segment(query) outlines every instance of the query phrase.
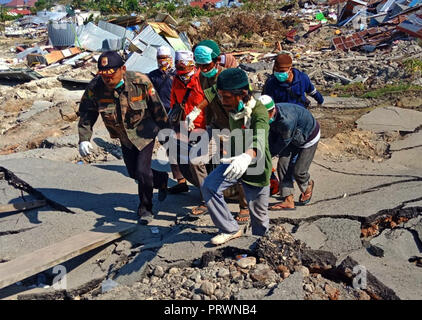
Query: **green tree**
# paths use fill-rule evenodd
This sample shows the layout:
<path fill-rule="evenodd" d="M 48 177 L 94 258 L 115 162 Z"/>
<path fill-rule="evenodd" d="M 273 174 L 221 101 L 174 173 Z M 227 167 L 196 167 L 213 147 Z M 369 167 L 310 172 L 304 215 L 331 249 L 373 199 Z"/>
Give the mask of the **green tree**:
<path fill-rule="evenodd" d="M 49 9 L 54 5 L 53 2 L 53 0 L 39 0 L 35 3 L 35 7 L 36 11 L 40 11 L 46 9 L 48 10 Z"/>
<path fill-rule="evenodd" d="M 124 10 L 128 13 L 135 12 L 139 12 L 140 10 L 140 8 L 138 0 L 125 0 L 123 4 L 123 6 Z"/>
<path fill-rule="evenodd" d="M 83 0 L 72 0 L 71 5 L 72 8 L 75 9 L 82 9 L 86 6 L 85 5 Z"/>

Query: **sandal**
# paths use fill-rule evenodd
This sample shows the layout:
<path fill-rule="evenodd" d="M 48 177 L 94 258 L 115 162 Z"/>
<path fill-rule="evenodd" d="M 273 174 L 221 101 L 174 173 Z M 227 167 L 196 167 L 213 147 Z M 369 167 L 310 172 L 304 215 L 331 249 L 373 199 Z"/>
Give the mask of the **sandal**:
<path fill-rule="evenodd" d="M 285 203 L 285 201 L 282 202 L 280 202 L 268 208 L 268 210 L 273 211 L 277 211 L 281 210 L 288 211 L 293 211 L 297 209 L 294 207 L 288 207 Z"/>
<path fill-rule="evenodd" d="M 204 214 L 208 213 L 208 209 L 206 205 L 204 204 L 202 204 L 196 207 L 191 210 L 190 215 L 192 217 L 197 217 Z"/>
<path fill-rule="evenodd" d="M 235 215 L 235 219 L 238 223 L 239 224 L 245 224 L 249 222 L 249 209 L 241 208 L 239 212 Z"/>
<path fill-rule="evenodd" d="M 299 196 L 299 200 L 298 205 L 303 206 L 309 203 L 312 197 L 314 188 L 314 181 L 312 180 L 310 180 L 308 186 L 308 188 L 304 191 L 306 192 L 302 192 L 300 198 Z M 307 189 L 310 187 L 310 190 Z M 305 198 L 305 200 L 302 199 Z"/>

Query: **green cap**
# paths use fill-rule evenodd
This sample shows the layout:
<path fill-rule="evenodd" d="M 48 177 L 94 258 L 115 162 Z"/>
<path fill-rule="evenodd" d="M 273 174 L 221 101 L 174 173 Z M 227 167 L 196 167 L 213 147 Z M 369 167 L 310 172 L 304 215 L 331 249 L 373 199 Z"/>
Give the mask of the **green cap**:
<path fill-rule="evenodd" d="M 275 105 L 275 104 L 273 100 L 270 96 L 266 95 L 262 95 L 259 99 L 260 102 L 266 107 L 267 111 L 274 109 Z"/>
<path fill-rule="evenodd" d="M 213 51 L 211 55 L 212 59 L 214 59 L 218 57 L 221 53 L 220 49 L 218 45 L 215 41 L 211 40 L 203 40 L 196 45 L 199 46 L 205 46 L 211 48 Z"/>
<path fill-rule="evenodd" d="M 220 74 L 217 79 L 217 89 L 222 90 L 231 90 L 242 89 L 246 87 L 249 87 L 249 83 L 248 78 L 246 72 L 241 69 L 237 68 L 228 68 L 230 69 L 223 70 Z"/>

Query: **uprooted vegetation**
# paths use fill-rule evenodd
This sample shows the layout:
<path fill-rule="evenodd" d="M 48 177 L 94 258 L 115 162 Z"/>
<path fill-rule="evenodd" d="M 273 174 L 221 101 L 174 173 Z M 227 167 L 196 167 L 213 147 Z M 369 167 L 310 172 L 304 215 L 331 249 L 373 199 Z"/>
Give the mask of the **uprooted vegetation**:
<path fill-rule="evenodd" d="M 265 14 L 241 12 L 238 12 L 233 14 L 221 15 L 210 18 L 210 23 L 199 32 L 196 33 L 190 32 L 189 35 L 191 39 L 194 43 L 206 38 L 220 40 L 224 40 L 228 36 L 235 41 L 250 39 L 255 34 L 265 38 L 266 42 L 274 41 L 284 37 L 287 31 L 284 25 L 269 14 Z"/>

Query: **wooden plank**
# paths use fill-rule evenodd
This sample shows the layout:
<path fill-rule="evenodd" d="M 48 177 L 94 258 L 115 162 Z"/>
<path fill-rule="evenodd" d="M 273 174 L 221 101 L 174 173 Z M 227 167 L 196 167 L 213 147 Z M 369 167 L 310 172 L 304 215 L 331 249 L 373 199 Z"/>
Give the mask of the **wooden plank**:
<path fill-rule="evenodd" d="M 136 229 L 136 225 L 124 223 L 115 223 L 115 226 L 103 226 L 94 230 L 82 233 L 44 248 L 28 253 L 8 262 L 0 264 L 0 289 L 22 280 L 59 264 L 110 242 L 130 233 Z"/>
<path fill-rule="evenodd" d="M 17 211 L 23 211 L 41 207 L 42 207 L 48 204 L 45 200 L 38 200 L 34 201 L 30 201 L 26 202 L 15 203 L 4 205 L 0 205 L 0 213 L 5 213 Z"/>

